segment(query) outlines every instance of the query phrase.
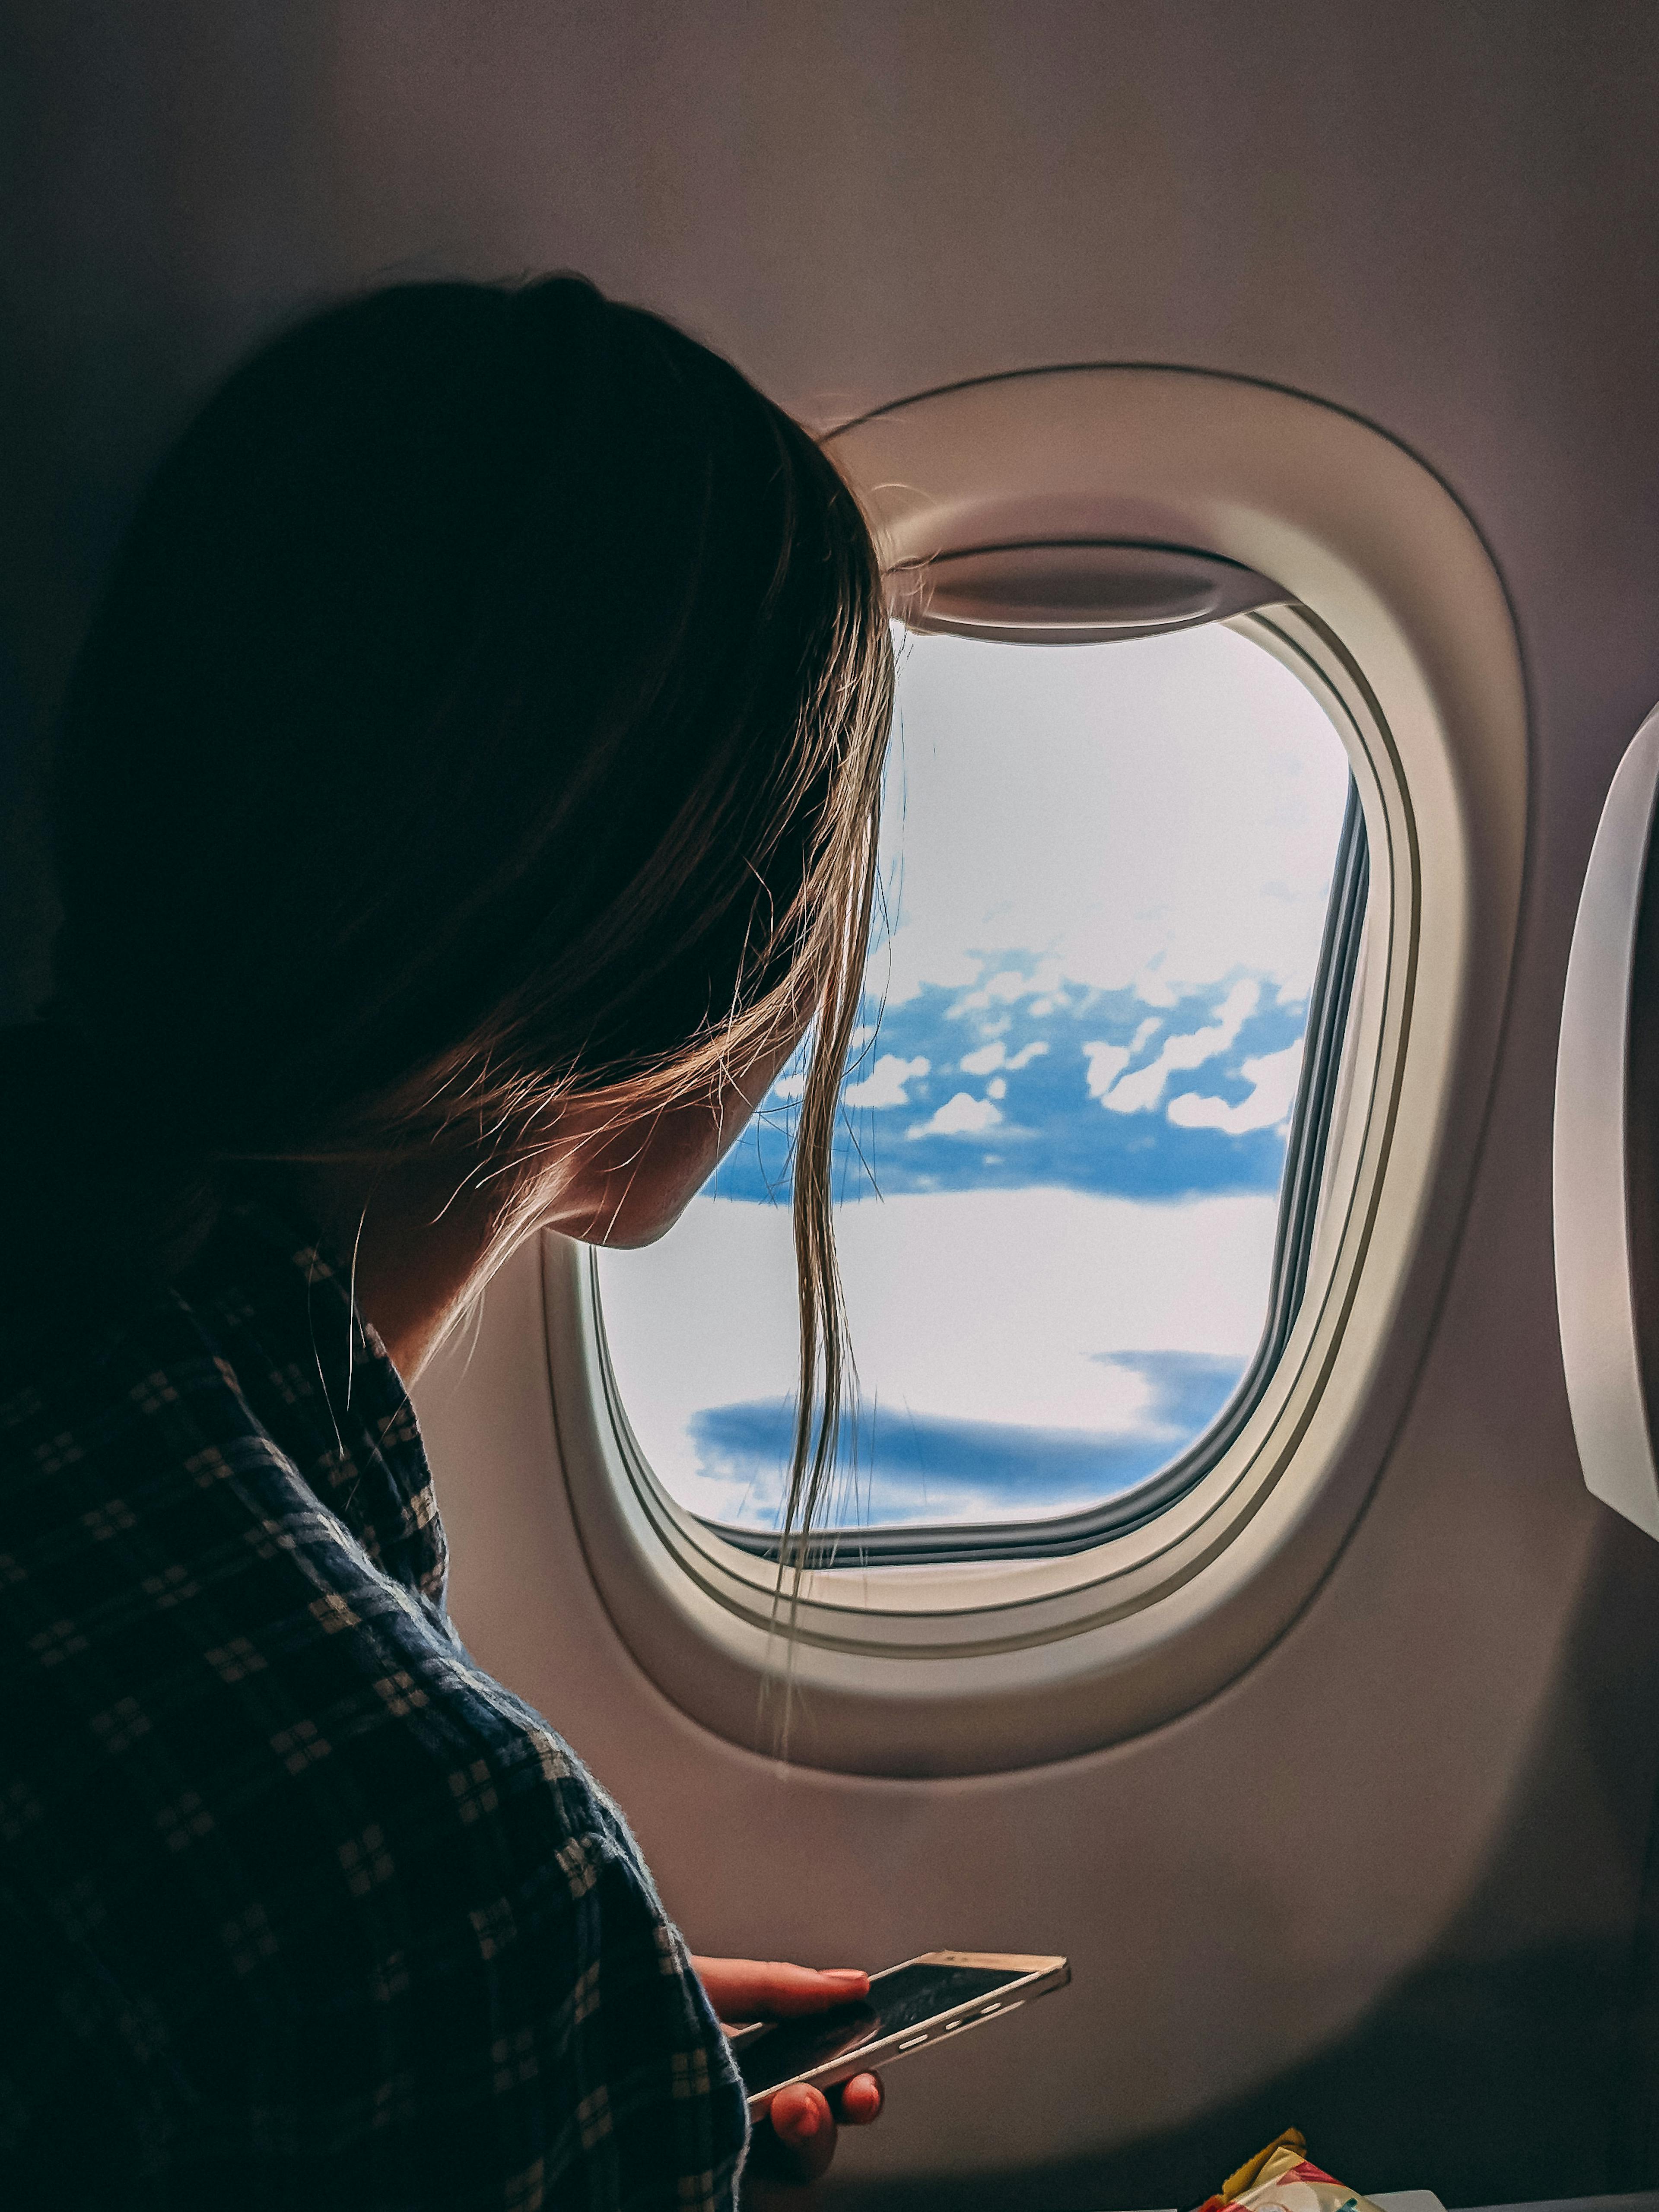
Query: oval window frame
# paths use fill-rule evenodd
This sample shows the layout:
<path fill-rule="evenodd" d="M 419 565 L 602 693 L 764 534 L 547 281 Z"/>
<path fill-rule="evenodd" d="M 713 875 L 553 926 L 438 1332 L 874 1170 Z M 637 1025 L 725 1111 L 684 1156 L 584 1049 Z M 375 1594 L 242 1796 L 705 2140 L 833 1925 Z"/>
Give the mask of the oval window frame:
<path fill-rule="evenodd" d="M 788 1640 L 774 1568 L 720 1538 L 669 1498 L 645 1465 L 610 1376 L 591 1254 L 556 1237 L 543 1250 L 550 1376 L 563 1473 L 588 1567 L 617 1629 L 649 1678 L 695 1722 L 760 1754 L 777 1752 L 785 1708 L 793 1761 L 872 1775 L 960 1775 L 1009 1769 L 1095 1749 L 1162 1723 L 1218 1691 L 1276 1641 L 1317 1588 L 1376 1481 L 1425 1350 L 1483 1127 L 1507 996 L 1524 860 L 1528 793 L 1527 701 L 1518 643 L 1500 579 L 1471 520 L 1441 481 L 1397 442 L 1352 415 L 1282 388 L 1188 369 L 1103 367 L 1037 371 L 945 388 L 862 417 L 826 441 L 867 505 L 886 568 L 902 574 L 957 546 L 1088 537 L 1200 548 L 1276 581 L 1286 602 L 1234 620 L 1314 690 L 1349 747 L 1372 857 L 1366 952 L 1350 1013 L 1345 1094 L 1328 1146 L 1325 1194 L 1303 1307 L 1268 1386 L 1226 1454 L 1163 1514 L 1085 1552 L 1015 1561 L 819 1569 L 804 1577 Z"/>

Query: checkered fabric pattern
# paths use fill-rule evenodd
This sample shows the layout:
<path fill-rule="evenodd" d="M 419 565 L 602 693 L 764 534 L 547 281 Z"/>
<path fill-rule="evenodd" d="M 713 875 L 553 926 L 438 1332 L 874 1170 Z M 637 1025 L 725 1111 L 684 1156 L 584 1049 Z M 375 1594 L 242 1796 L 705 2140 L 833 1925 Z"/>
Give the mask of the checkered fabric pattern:
<path fill-rule="evenodd" d="M 241 1206 L 176 1288 L 0 1389 L 0 2205 L 425 2211 L 731 2207 L 745 2144 L 744 2096 L 724 2039 L 620 1814 L 543 1719 L 471 1663 L 446 1620 L 444 1541 L 413 1413 L 395 1371 L 325 1257 L 260 1206 Z"/>

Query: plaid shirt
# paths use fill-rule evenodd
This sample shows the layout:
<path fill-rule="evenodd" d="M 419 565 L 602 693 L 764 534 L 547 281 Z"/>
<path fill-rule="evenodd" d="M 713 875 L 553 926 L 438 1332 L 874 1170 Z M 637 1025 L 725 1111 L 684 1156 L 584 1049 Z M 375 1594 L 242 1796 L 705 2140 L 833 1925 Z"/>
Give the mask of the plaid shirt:
<path fill-rule="evenodd" d="M 394 2208 L 729 2208 L 745 2143 L 744 2097 L 722 2035 L 620 1814 L 545 1723 L 468 1659 L 445 1617 L 445 1545 L 412 1410 L 391 1364 L 325 1258 L 258 1206 L 240 1206 L 178 1287 L 0 1386 L 0 2195 L 5 2206 Z"/>

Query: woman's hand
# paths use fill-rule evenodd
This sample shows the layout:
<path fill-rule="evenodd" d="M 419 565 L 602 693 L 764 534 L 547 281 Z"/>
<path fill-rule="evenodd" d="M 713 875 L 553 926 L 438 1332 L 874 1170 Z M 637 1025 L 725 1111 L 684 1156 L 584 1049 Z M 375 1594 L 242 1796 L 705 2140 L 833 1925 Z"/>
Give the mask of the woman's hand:
<path fill-rule="evenodd" d="M 851 2125 L 867 2125 L 881 2113 L 884 2092 L 878 2075 L 866 2073 L 856 2075 L 828 2093 L 800 2084 L 781 2090 L 772 2099 L 767 2121 L 757 2126 L 749 2166 L 758 2179 L 808 2184 L 823 2173 L 835 2153 L 838 2121 Z M 869 1989 L 868 1974 L 858 1969 L 815 1970 L 785 1963 L 696 1957 L 692 1961 L 720 2021 L 728 2027 L 816 2013 L 864 1996 Z"/>

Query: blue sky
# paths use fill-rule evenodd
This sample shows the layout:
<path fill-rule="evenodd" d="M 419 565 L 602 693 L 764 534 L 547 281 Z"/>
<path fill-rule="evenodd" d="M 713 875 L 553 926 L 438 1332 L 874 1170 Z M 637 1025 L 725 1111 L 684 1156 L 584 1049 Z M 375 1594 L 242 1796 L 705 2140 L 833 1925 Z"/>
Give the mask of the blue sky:
<path fill-rule="evenodd" d="M 841 1524 L 1025 1517 L 1095 1503 L 1148 1477 L 1209 1425 L 1252 1353 L 1265 1312 L 1276 1203 L 1306 1012 L 1347 787 L 1347 763 L 1331 726 L 1298 681 L 1242 636 L 1213 629 L 1132 644 L 1042 650 L 939 638 L 906 641 L 884 816 L 885 918 L 870 960 L 867 1016 L 843 1088 L 846 1125 L 837 1147 L 838 1229 L 862 1391 L 856 1437 L 830 1516 Z M 794 1320 L 787 1208 L 789 1133 L 800 1072 L 792 1067 L 686 1220 L 648 1254 L 603 1255 L 600 1277 L 612 1355 L 635 1431 L 670 1491 L 710 1517 L 772 1525 L 787 1458 Z"/>

